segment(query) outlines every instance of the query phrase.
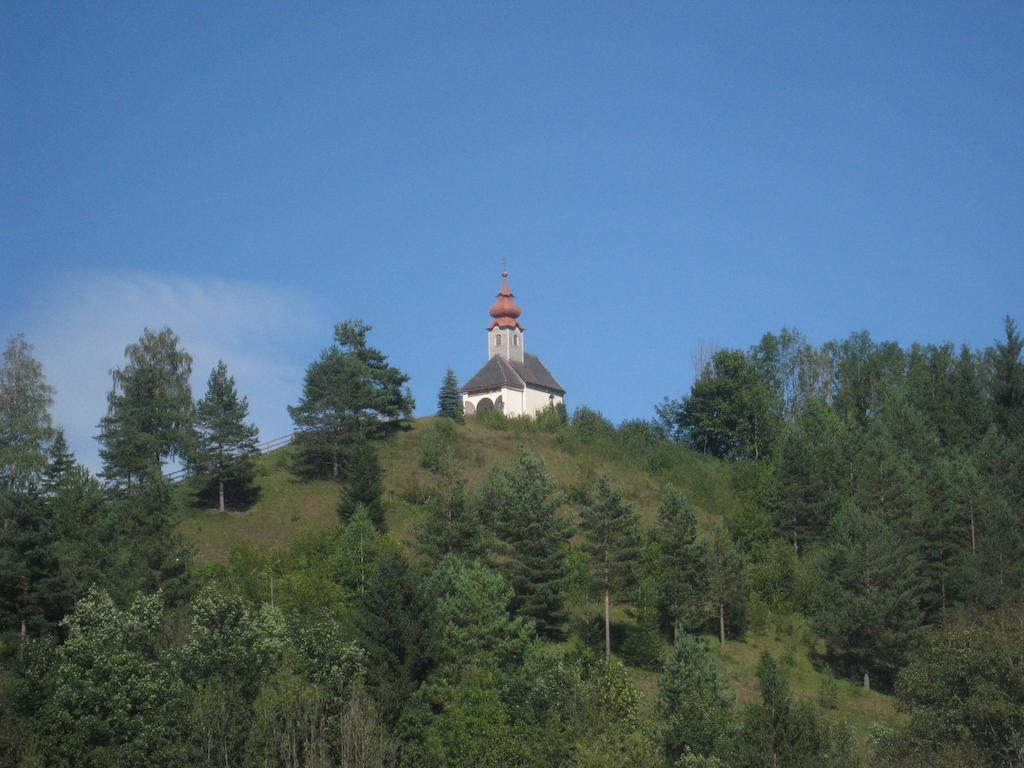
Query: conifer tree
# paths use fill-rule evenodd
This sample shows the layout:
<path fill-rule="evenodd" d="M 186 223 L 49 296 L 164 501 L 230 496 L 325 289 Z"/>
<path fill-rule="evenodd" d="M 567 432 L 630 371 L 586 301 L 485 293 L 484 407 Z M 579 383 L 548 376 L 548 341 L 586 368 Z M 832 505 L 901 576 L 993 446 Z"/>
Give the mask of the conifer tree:
<path fill-rule="evenodd" d="M 456 555 L 471 559 L 484 557 L 491 544 L 491 538 L 486 530 L 479 505 L 475 504 L 467 495 L 464 479 L 458 474 L 454 474 L 441 479 L 429 495 L 423 507 L 423 517 L 417 529 L 415 547 L 429 562 L 436 564 L 448 555 Z"/>
<path fill-rule="evenodd" d="M 306 371 L 301 399 L 297 405 L 287 407 L 299 433 L 296 439 L 307 467 L 318 472 L 329 468 L 333 478 L 340 478 L 343 463 L 352 456 L 352 451 L 363 440 L 378 438 L 391 432 L 412 413 L 414 401 L 406 386 L 409 376 L 387 362 L 386 354 L 366 343 L 371 327 L 357 319 L 336 324 L 334 331 L 334 341 Z"/>
<path fill-rule="evenodd" d="M 449 367 L 443 379 L 438 398 L 438 410 L 437 415 L 444 417 L 460 420 L 463 416 L 462 396 L 459 392 L 458 381 L 453 369 Z"/>
<path fill-rule="evenodd" d="M 836 519 L 830 545 L 822 567 L 826 580 L 822 614 L 818 617 L 822 630 L 838 660 L 862 673 L 864 688 L 870 688 L 872 674 L 890 681 L 918 639 L 922 618 L 920 606 L 921 583 L 917 558 L 902 544 L 898 535 L 877 513 L 864 512 L 849 503 Z"/>
<path fill-rule="evenodd" d="M 78 465 L 66 441 L 63 429 L 57 428 L 53 440 L 47 450 L 48 465 L 45 472 L 48 485 L 52 486 L 56 484 Z"/>
<path fill-rule="evenodd" d="M 257 453 L 256 447 L 258 432 L 256 425 L 246 423 L 249 411 L 247 397 L 238 397 L 234 378 L 229 375 L 225 363 L 220 360 L 209 376 L 206 395 L 196 404 L 195 415 L 196 440 L 188 462 L 195 474 L 209 474 L 217 486 L 219 511 L 225 512 L 225 484 L 230 478 L 243 493 L 252 485 L 252 459 Z"/>
<path fill-rule="evenodd" d="M 53 400 L 54 389 L 46 383 L 41 364 L 32 355 L 32 345 L 20 334 L 10 337 L 0 362 L 0 482 L 12 486 L 29 481 L 40 474 L 46 467 L 46 446 L 52 434 L 50 410 Z"/>
<path fill-rule="evenodd" d="M 379 530 L 384 530 L 385 524 L 382 499 L 384 471 L 378 458 L 377 451 L 370 441 L 361 441 L 354 450 L 351 463 L 346 472 L 346 488 L 337 508 L 339 518 L 343 524 L 349 521 L 359 507 L 363 508 L 374 526 Z"/>
<path fill-rule="evenodd" d="M 709 544 L 709 594 L 717 613 L 720 644 L 726 643 L 726 617 L 729 610 L 739 608 L 746 598 L 747 586 L 744 557 L 724 525 L 719 524 L 713 529 Z"/>
<path fill-rule="evenodd" d="M 708 551 L 705 543 L 697 541 L 697 520 L 695 507 L 676 488 L 669 488 L 659 509 L 653 533 L 659 559 L 659 596 L 662 607 L 672 623 L 674 637 L 678 637 L 680 630 L 703 615 L 703 610 L 708 594 Z"/>
<path fill-rule="evenodd" d="M 997 343 L 993 353 L 993 367 L 991 385 L 991 392 L 995 418 L 1000 428 L 1008 437 L 1016 438 L 1024 435 L 1024 362 L 1021 358 L 1024 342 L 1013 319 L 1008 316 L 1004 319 L 1005 341 Z"/>
<path fill-rule="evenodd" d="M 627 589 L 634 579 L 634 567 L 640 548 L 638 521 L 635 511 L 625 503 L 607 475 L 602 475 L 597 481 L 593 500 L 582 509 L 580 520 L 580 526 L 583 537 L 583 549 L 589 558 L 589 567 L 595 582 L 602 591 L 604 604 L 605 654 L 609 658 L 611 649 L 610 614 L 614 596 Z"/>
<path fill-rule="evenodd" d="M 565 618 L 564 601 L 565 582 L 567 573 L 566 558 L 571 530 L 571 524 L 558 513 L 563 501 L 563 496 L 541 458 L 524 447 L 519 450 L 514 466 L 509 469 L 495 469 L 489 477 L 483 500 L 495 522 L 496 531 L 503 545 L 500 569 L 513 590 L 512 608 L 515 613 L 535 619 L 539 635 L 558 638 Z"/>
<path fill-rule="evenodd" d="M 670 652 L 664 662 L 659 680 L 659 710 L 666 724 L 665 737 L 666 755 L 672 762 L 687 751 L 709 757 L 719 752 L 729 731 L 732 703 L 720 663 L 705 641 L 684 632 L 677 636 Z"/>
<path fill-rule="evenodd" d="M 100 424 L 100 455 L 104 463 L 103 475 L 111 485 L 129 487 L 154 470 L 158 473 L 165 459 L 188 455 L 192 433 L 193 402 L 189 380 L 193 358 L 179 346 L 180 339 L 168 327 L 156 332 L 147 328 L 137 342 L 125 348 L 126 365 L 112 371 L 113 387 L 108 395 L 108 409 Z"/>

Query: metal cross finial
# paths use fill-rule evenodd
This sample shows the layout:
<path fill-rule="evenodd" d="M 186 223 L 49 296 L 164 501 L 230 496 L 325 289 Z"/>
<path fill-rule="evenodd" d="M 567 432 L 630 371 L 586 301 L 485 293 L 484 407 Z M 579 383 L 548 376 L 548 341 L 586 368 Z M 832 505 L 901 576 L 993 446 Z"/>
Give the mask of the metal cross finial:
<path fill-rule="evenodd" d="M 507 273 L 507 259 L 504 257 L 502 257 L 502 271 L 503 273 Z"/>

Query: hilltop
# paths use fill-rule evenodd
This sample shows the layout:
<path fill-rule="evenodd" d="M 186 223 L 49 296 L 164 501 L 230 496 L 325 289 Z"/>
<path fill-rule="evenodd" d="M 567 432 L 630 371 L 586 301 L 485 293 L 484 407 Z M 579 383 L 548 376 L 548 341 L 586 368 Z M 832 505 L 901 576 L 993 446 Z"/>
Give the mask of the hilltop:
<path fill-rule="evenodd" d="M 639 422 L 616 430 L 598 418 L 586 429 L 545 431 L 532 422 L 477 417 L 456 425 L 457 453 L 470 488 L 478 487 L 492 467 L 508 464 L 521 445 L 539 454 L 569 496 L 568 514 L 576 514 L 573 499 L 601 473 L 608 473 L 646 526 L 652 522 L 664 492 L 670 485 L 682 489 L 698 509 L 698 525 L 702 531 L 742 509 L 742 494 L 737 491 L 736 464 L 707 456 L 682 444 L 654 437 Z M 198 564 L 224 563 L 235 546 L 246 543 L 266 553 L 286 548 L 306 536 L 329 532 L 337 526 L 336 508 L 342 487 L 330 480 L 307 480 L 292 471 L 295 450 L 290 446 L 262 455 L 257 462 L 260 498 L 250 509 L 222 514 L 188 505 L 180 530 L 195 548 Z M 814 664 L 817 640 L 801 616 L 769 616 L 737 640 L 730 640 L 719 653 L 739 703 L 756 697 L 756 664 L 764 649 L 781 658 L 797 696 L 825 702 L 828 712 L 850 724 L 861 746 L 873 722 L 895 724 L 900 721 L 892 698 L 844 680 L 833 680 Z M 389 531 L 406 546 L 410 545 L 431 478 L 420 464 L 421 439 L 439 419 L 432 417 L 415 420 L 411 427 L 378 445 L 385 472 L 385 512 Z M 651 707 L 657 698 L 657 673 L 632 667 L 629 674 Z M 624 610 L 615 615 L 619 630 L 628 633 L 632 619 Z M 187 482 L 180 487 L 186 502 L 191 498 Z"/>

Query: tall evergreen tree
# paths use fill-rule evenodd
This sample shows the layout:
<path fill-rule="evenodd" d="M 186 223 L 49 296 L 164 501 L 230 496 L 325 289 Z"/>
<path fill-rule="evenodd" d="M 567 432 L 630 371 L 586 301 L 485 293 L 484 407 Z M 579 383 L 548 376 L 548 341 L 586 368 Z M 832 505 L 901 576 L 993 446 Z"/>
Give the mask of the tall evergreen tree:
<path fill-rule="evenodd" d="M 712 603 L 717 613 L 720 644 L 726 643 L 726 619 L 728 612 L 740 609 L 747 596 L 746 562 L 742 553 L 734 542 L 726 527 L 720 523 L 713 529 L 709 542 L 709 592 Z"/>
<path fill-rule="evenodd" d="M 921 582 L 917 560 L 880 515 L 862 511 L 851 504 L 835 520 L 832 541 L 822 566 L 826 582 L 820 627 L 838 661 L 861 672 L 865 688 L 870 688 L 872 674 L 889 683 L 919 638 L 922 616 L 920 605 Z"/>
<path fill-rule="evenodd" d="M 100 455 L 104 463 L 103 475 L 112 485 L 129 487 L 154 470 L 159 471 L 165 459 L 188 455 L 192 434 L 193 401 L 189 380 L 193 358 L 180 348 L 180 339 L 168 327 L 156 332 L 147 328 L 137 342 L 125 348 L 126 365 L 112 371 L 113 387 L 109 393 L 107 414 L 100 421 Z"/>
<path fill-rule="evenodd" d="M 47 450 L 47 456 L 48 464 L 45 472 L 47 484 L 51 486 L 56 484 L 77 466 L 75 458 L 66 441 L 63 429 L 58 428 L 50 445 Z"/>
<path fill-rule="evenodd" d="M 625 503 L 607 475 L 598 478 L 592 501 L 583 507 L 580 517 L 580 528 L 583 535 L 582 548 L 588 556 L 591 573 L 603 596 L 604 607 L 605 655 L 610 658 L 611 647 L 610 614 L 614 595 L 618 595 L 629 587 L 635 578 L 634 568 L 640 546 L 638 519 L 632 507 Z"/>
<path fill-rule="evenodd" d="M 844 455 L 846 432 L 833 410 L 822 400 L 813 400 L 807 403 L 803 411 L 785 429 L 777 472 L 778 479 L 780 527 L 789 537 L 798 553 L 800 543 L 817 538 L 825 531 L 832 516 L 841 505 L 841 500 L 849 489 L 847 462 Z"/>
<path fill-rule="evenodd" d="M 443 379 L 438 398 L 438 410 L 437 415 L 448 418 L 459 419 L 463 418 L 463 410 L 462 397 L 459 391 L 458 381 L 453 369 L 449 367 Z"/>
<path fill-rule="evenodd" d="M 238 397 L 234 378 L 229 375 L 225 363 L 220 360 L 209 376 L 206 395 L 196 404 L 194 425 L 196 432 L 195 443 L 189 457 L 189 464 L 195 474 L 210 475 L 217 486 L 218 507 L 221 512 L 225 512 L 225 484 L 231 479 L 240 493 L 250 492 L 253 480 L 252 458 L 257 454 L 258 429 L 255 425 L 246 423 L 249 411 L 247 397 Z"/>
<path fill-rule="evenodd" d="M 697 519 L 695 507 L 676 488 L 670 488 L 661 504 L 653 533 L 658 555 L 658 579 L 659 599 L 672 624 L 674 637 L 679 637 L 680 630 L 703 618 L 709 588 L 708 550 L 706 544 L 697 540 Z"/>
<path fill-rule="evenodd" d="M 431 491 L 423 507 L 424 515 L 417 529 L 415 549 L 429 561 L 436 564 L 449 555 L 462 556 L 471 559 L 484 557 L 492 543 L 485 525 L 480 506 L 468 497 L 464 480 L 458 473 L 442 478 Z"/>
<path fill-rule="evenodd" d="M 333 477 L 339 478 L 343 464 L 360 441 L 384 436 L 410 416 L 415 403 L 406 386 L 409 377 L 387 362 L 387 355 L 366 343 L 371 327 L 356 319 L 336 324 L 334 331 L 334 341 L 306 371 L 301 399 L 297 405 L 287 407 L 298 430 L 297 441 L 307 466 L 316 472 L 329 468 Z"/>
<path fill-rule="evenodd" d="M 831 735 L 825 723 L 810 702 L 793 700 L 788 683 L 775 660 L 766 651 L 760 658 L 757 673 L 762 701 L 746 705 L 741 714 L 739 727 L 735 736 L 732 759 L 729 764 L 744 768 L 793 768 L 826 767 L 851 764 L 851 756 L 844 753 L 843 745 L 833 745 Z"/>
<path fill-rule="evenodd" d="M 38 476 L 46 467 L 46 446 L 52 436 L 51 409 L 54 391 L 46 382 L 40 362 L 32 356 L 32 345 L 19 334 L 9 338 L 0 363 L 0 483 L 12 486 L 29 482 Z"/>
<path fill-rule="evenodd" d="M 346 469 L 346 487 L 337 509 L 341 522 L 345 523 L 351 519 L 359 507 L 363 508 L 371 521 L 378 530 L 384 530 L 385 524 L 382 498 L 384 472 L 375 447 L 370 441 L 362 440 L 354 450 L 350 465 Z"/>
<path fill-rule="evenodd" d="M 665 748 L 668 759 L 673 762 L 687 752 L 709 757 L 720 752 L 728 733 L 732 714 L 732 703 L 727 684 L 717 658 L 702 639 L 681 632 L 676 638 L 671 651 L 665 659 L 659 681 L 659 710 L 665 722 Z"/>
<path fill-rule="evenodd" d="M 1024 342 L 1013 319 L 1008 316 L 1004 319 L 1005 341 L 998 342 L 993 352 L 991 390 L 994 413 L 996 421 L 1002 431 L 1011 438 L 1024 437 L 1024 362 L 1021 358 Z"/>
<path fill-rule="evenodd" d="M 567 572 L 566 557 L 572 526 L 566 518 L 558 514 L 563 501 L 563 496 L 541 458 L 524 447 L 519 450 L 515 464 L 509 469 L 495 469 L 491 474 L 484 492 L 483 503 L 489 506 L 502 547 L 500 569 L 513 590 L 512 609 L 516 614 L 533 618 L 539 633 L 547 637 L 559 637 L 565 617 L 564 595 Z"/>

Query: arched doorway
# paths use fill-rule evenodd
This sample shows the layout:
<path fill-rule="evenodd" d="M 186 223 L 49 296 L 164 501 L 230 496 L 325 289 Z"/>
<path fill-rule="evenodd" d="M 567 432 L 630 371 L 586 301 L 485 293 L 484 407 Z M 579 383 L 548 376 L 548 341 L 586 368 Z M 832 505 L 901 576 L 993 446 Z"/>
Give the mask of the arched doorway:
<path fill-rule="evenodd" d="M 495 410 L 495 403 L 489 398 L 486 397 L 477 402 L 476 409 L 476 413 L 481 413 Z"/>

